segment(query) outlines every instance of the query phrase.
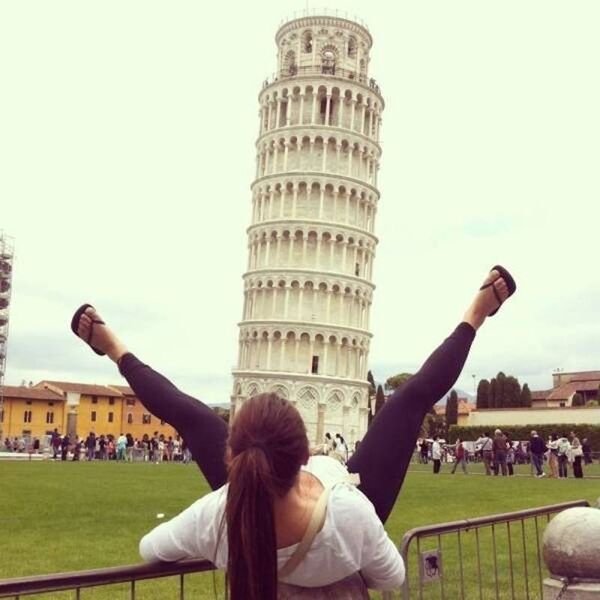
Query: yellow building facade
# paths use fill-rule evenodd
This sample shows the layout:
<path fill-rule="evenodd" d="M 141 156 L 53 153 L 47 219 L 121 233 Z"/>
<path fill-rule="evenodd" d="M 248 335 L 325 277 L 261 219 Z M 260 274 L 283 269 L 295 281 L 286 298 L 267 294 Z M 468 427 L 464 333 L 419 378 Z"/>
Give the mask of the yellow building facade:
<path fill-rule="evenodd" d="M 61 395 L 46 389 L 39 389 L 23 386 L 3 386 L 3 409 L 0 415 L 0 421 L 4 437 L 26 437 L 39 438 L 50 433 L 56 428 L 61 435 L 65 432 L 65 404 L 64 399 Z"/>
<path fill-rule="evenodd" d="M 3 386 L 3 408 L 0 418 L 3 437 L 41 438 L 52 433 L 55 428 L 60 435 L 69 434 L 72 440 L 77 436 L 85 438 L 89 433 L 117 436 L 129 433 L 136 439 L 141 439 L 144 435 L 153 436 L 155 432 L 166 437 L 178 435 L 176 430 L 153 415 L 145 408 L 128 386 L 108 386 L 57 381 L 42 381 L 33 386 Z"/>

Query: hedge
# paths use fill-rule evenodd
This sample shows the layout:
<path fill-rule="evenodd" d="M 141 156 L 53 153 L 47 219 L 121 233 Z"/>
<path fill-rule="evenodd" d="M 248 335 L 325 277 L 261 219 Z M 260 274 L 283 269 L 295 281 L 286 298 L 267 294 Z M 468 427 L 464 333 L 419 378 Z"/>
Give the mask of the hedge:
<path fill-rule="evenodd" d="M 536 430 L 539 435 L 546 441 L 553 432 L 559 435 L 563 433 L 569 434 L 573 430 L 581 441 L 586 437 L 592 448 L 596 450 L 600 450 L 600 425 L 562 424 L 549 424 L 539 425 L 535 424 L 506 426 L 491 425 L 485 426 L 464 426 L 452 425 L 449 429 L 448 435 L 449 443 L 455 442 L 458 436 L 465 441 L 470 440 L 474 441 L 487 431 L 493 438 L 493 432 L 499 428 L 514 441 L 522 441 L 530 439 L 531 430 Z"/>

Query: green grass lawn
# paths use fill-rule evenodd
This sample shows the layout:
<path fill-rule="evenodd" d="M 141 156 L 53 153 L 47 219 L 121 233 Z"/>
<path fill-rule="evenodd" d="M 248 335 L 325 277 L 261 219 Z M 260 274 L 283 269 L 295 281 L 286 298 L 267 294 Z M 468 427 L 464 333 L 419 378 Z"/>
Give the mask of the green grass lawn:
<path fill-rule="evenodd" d="M 157 513 L 172 517 L 209 489 L 194 465 L 168 464 L 65 463 L 48 461 L 27 463 L 0 462 L 0 520 L 2 547 L 0 554 L 0 578 L 5 578 L 137 563 L 139 559 L 137 547 L 140 537 L 158 523 Z M 539 506 L 576 499 L 586 499 L 593 505 L 600 494 L 600 479 L 539 480 L 528 476 L 529 466 L 517 467 L 518 476 L 510 478 L 458 474 L 451 476 L 446 465 L 439 476 L 432 476 L 429 465 L 414 465 L 410 470 L 395 508 L 386 525 L 389 534 L 398 543 L 408 529 L 418 526 Z M 140 583 L 138 598 L 169 598 L 176 597 L 158 582 Z M 192 584 L 198 589 L 193 598 L 214 598 L 212 575 L 194 575 Z M 84 592 L 82 598 L 128 598 L 124 588 L 120 587 L 109 592 L 101 589 Z M 444 549 L 444 567 L 447 575 L 455 549 Z M 54 594 L 43 598 L 72 598 L 73 595 Z M 595 467 L 585 473 L 600 475 L 600 469 Z M 471 471 L 481 472 L 480 465 L 471 465 Z"/>

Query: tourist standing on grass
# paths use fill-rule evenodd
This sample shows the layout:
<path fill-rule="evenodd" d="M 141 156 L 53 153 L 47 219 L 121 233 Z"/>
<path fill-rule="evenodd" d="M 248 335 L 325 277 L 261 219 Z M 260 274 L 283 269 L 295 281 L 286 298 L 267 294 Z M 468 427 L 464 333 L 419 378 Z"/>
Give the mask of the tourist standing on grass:
<path fill-rule="evenodd" d="M 558 464 L 558 442 L 559 436 L 555 433 L 551 434 L 547 444 L 548 451 L 547 453 L 550 472 L 550 477 L 556 479 L 559 477 Z"/>
<path fill-rule="evenodd" d="M 539 478 L 546 476 L 543 470 L 544 454 L 546 451 L 546 446 L 542 438 L 538 434 L 536 430 L 532 430 L 529 442 L 529 450 L 532 464 L 535 470 L 534 475 Z"/>
<path fill-rule="evenodd" d="M 453 474 L 455 474 L 458 465 L 460 464 L 464 474 L 468 474 L 467 468 L 466 466 L 467 452 L 461 439 L 457 438 L 455 445 L 455 460 L 453 468 L 451 472 Z"/>
<path fill-rule="evenodd" d="M 347 445 L 342 435 L 338 433 L 336 436 L 337 450 L 340 456 L 342 457 L 344 464 L 347 463 L 349 457 L 349 453 Z"/>
<path fill-rule="evenodd" d="M 117 439 L 116 449 L 117 447 L 117 461 L 126 461 L 126 455 L 127 445 L 128 441 L 126 436 L 122 432 Z"/>
<path fill-rule="evenodd" d="M 421 441 L 420 446 L 420 462 L 423 464 L 428 464 L 428 459 L 429 445 L 428 441 L 425 438 Z"/>
<path fill-rule="evenodd" d="M 87 460 L 90 461 L 94 460 L 95 456 L 96 442 L 95 433 L 91 432 L 86 439 L 85 445 L 87 452 Z"/>
<path fill-rule="evenodd" d="M 126 461 L 129 462 L 133 462 L 133 458 L 134 452 L 135 441 L 133 437 L 130 433 L 126 433 Z"/>
<path fill-rule="evenodd" d="M 514 470 L 513 466 L 515 462 L 515 449 L 512 440 L 510 439 L 510 435 L 506 434 L 506 464 L 508 476 L 514 476 Z"/>
<path fill-rule="evenodd" d="M 173 442 L 174 447 L 173 452 L 175 461 L 181 461 L 182 457 L 181 452 L 181 440 L 179 435 L 176 435 L 176 436 Z"/>
<path fill-rule="evenodd" d="M 82 442 L 81 438 L 79 436 L 75 436 L 75 441 L 73 445 L 73 452 L 72 461 L 79 461 L 81 456 Z"/>
<path fill-rule="evenodd" d="M 481 452 L 482 459 L 484 464 L 486 475 L 490 476 L 492 472 L 491 467 L 493 453 L 493 441 L 490 437 L 488 432 L 485 432 L 483 436 L 480 437 L 476 440 L 475 445 L 477 451 Z"/>
<path fill-rule="evenodd" d="M 106 460 L 107 456 L 106 455 L 106 445 L 107 443 L 104 434 L 101 434 L 97 441 L 98 452 L 98 456 L 100 460 Z"/>
<path fill-rule="evenodd" d="M 587 438 L 582 438 L 582 444 L 583 462 L 587 465 L 592 464 L 592 451 L 591 446 Z"/>
<path fill-rule="evenodd" d="M 571 431 L 570 436 L 571 450 L 571 454 L 573 465 L 573 474 L 575 478 L 583 478 L 582 462 L 583 454 L 582 445 L 580 441 L 575 432 Z"/>
<path fill-rule="evenodd" d="M 60 451 L 61 445 L 61 437 L 56 427 L 51 434 L 51 444 L 53 452 L 53 459 L 57 459 Z"/>
<path fill-rule="evenodd" d="M 66 434 L 62 437 L 61 444 L 61 459 L 62 461 L 66 461 L 67 459 L 70 442 L 69 436 Z"/>
<path fill-rule="evenodd" d="M 89 305 L 84 305 L 74 314 L 70 328 L 99 354 L 106 353 L 114 361 L 146 409 L 181 432 L 212 491 L 172 520 L 160 525 L 142 539 L 139 552 L 146 561 L 174 561 L 189 558 L 209 558 L 218 569 L 226 569 L 230 600 L 277 600 L 279 583 L 307 587 L 320 587 L 340 583 L 359 574 L 370 587 L 385 590 L 398 589 L 404 580 L 404 564 L 398 551 L 382 527 L 395 504 L 425 415 L 456 381 L 461 372 L 478 329 L 517 288 L 508 271 L 497 266 L 491 270 L 460 323 L 410 380 L 394 392 L 373 420 L 360 445 L 348 463 L 348 470 L 328 457 L 310 457 L 306 430 L 298 410 L 288 401 L 272 393 L 247 398 L 235 415 L 231 428 L 206 405 L 178 390 L 172 383 L 133 356 Z M 348 471 L 360 478 L 360 491 L 350 485 Z M 297 551 L 303 539 L 310 552 Z"/>
<path fill-rule="evenodd" d="M 568 472 L 567 468 L 571 446 L 569 440 L 564 432 L 557 441 L 558 465 L 558 470 L 559 478 L 568 478 Z"/>
<path fill-rule="evenodd" d="M 433 473 L 437 475 L 440 471 L 442 455 L 442 448 L 439 436 L 435 434 L 432 446 L 432 451 Z"/>
<path fill-rule="evenodd" d="M 503 476 L 507 476 L 506 456 L 507 439 L 500 429 L 496 429 L 494 433 L 493 446 L 494 476 L 497 476 L 501 470 Z"/>

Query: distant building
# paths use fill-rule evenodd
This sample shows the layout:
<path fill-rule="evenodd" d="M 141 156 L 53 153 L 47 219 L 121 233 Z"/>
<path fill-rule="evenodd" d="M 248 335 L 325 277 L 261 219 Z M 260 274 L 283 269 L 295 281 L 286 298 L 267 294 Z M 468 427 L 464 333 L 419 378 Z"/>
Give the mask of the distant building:
<path fill-rule="evenodd" d="M 568 424 L 579 424 L 600 425 L 600 407 L 595 404 L 585 406 L 590 401 L 599 401 L 600 371 L 584 371 L 582 372 L 557 372 L 553 374 L 553 388 L 546 390 L 531 391 L 532 400 L 531 407 L 515 408 L 505 408 L 473 409 L 465 420 L 461 420 L 460 416 L 457 424 L 472 426 L 504 426 L 517 425 Z M 580 394 L 584 402 L 584 406 L 576 407 L 572 405 L 575 394 Z"/>
<path fill-rule="evenodd" d="M 462 426 L 467 425 L 470 413 L 476 409 L 476 404 L 469 402 L 468 397 L 458 397 L 457 414 L 457 425 Z M 436 404 L 434 408 L 436 415 L 444 416 L 446 411 L 446 404 Z"/>
<path fill-rule="evenodd" d="M 135 438 L 141 438 L 145 434 L 152 435 L 156 431 L 166 436 L 174 436 L 178 433 L 171 427 L 147 411 L 129 387 L 118 385 L 111 386 L 44 380 L 33 386 L 3 386 L 4 407 L 0 412 L 0 421 L 5 437 L 40 437 L 50 434 L 56 428 L 61 435 L 85 437 L 90 433 L 118 436 L 122 433 L 129 433 Z"/>
<path fill-rule="evenodd" d="M 600 371 L 585 371 L 583 372 L 557 372 L 553 374 L 553 386 L 551 389 L 532 392 L 532 408 L 551 407 L 555 408 L 572 406 L 572 401 L 575 394 L 579 394 L 583 397 L 584 403 L 594 400 L 600 400 L 598 396 L 598 392 L 600 385 Z"/>

